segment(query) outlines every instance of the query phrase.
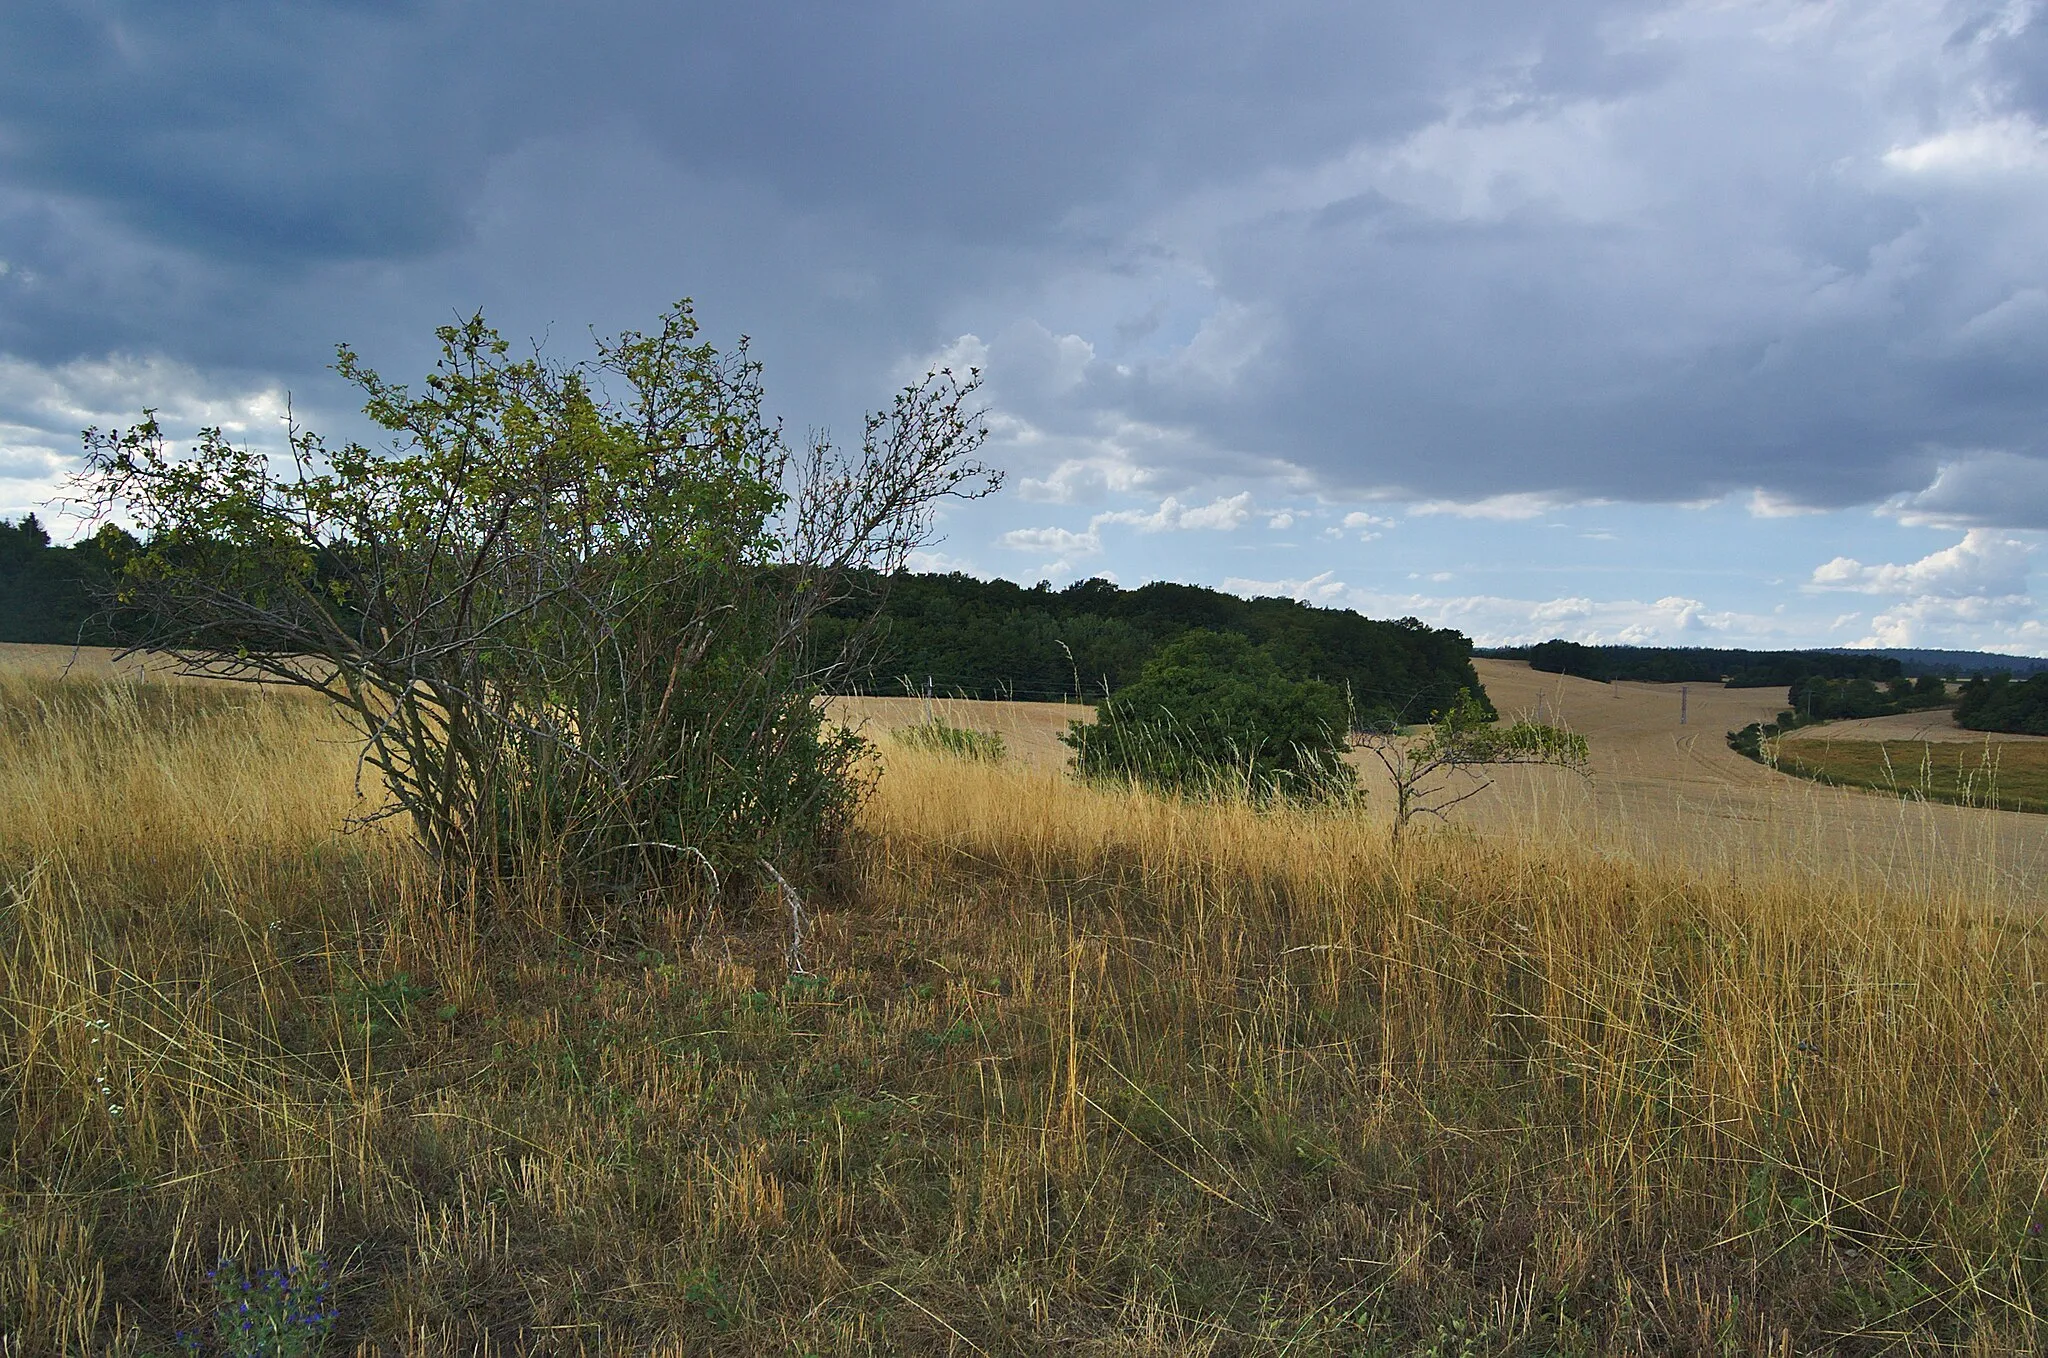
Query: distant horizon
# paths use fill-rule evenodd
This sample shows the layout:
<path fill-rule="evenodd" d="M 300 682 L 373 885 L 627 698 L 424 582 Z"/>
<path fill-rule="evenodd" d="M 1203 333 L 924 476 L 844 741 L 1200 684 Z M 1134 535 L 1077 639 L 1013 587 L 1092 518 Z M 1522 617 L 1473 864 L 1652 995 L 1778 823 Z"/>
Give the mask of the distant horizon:
<path fill-rule="evenodd" d="M 1809 651 L 1847 654 L 1868 653 L 1884 655 L 1975 656 L 2020 660 L 2036 660 L 2048 666 L 2048 657 L 2005 652 L 1948 648 L 1914 647 L 1852 646 L 1759 648 L 1710 646 L 1705 645 L 1668 647 L 1634 643 L 1598 643 L 1620 649 L 1721 651 L 1726 650 L 1749 651 L 1758 654 L 1785 654 Z M 1519 643 L 1504 645 L 1490 645 L 1474 642 L 1474 654 L 1502 658 L 1498 653 L 1526 649 L 1542 643 Z M 1545 640 L 1566 640 L 1562 638 L 1549 638 Z"/>

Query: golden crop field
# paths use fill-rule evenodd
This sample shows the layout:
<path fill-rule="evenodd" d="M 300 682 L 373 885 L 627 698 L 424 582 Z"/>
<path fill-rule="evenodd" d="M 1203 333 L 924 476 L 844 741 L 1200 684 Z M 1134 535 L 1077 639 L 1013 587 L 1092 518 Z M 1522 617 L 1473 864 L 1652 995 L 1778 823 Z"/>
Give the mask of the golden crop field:
<path fill-rule="evenodd" d="M 883 768 L 844 887 L 816 900 L 798 971 L 780 910 L 580 912 L 546 886 L 460 903 L 437 896 L 393 827 L 343 831 L 363 802 L 345 731 L 293 695 L 7 669 L 0 684 L 0 1353 L 170 1354 L 215 1303 L 205 1272 L 223 1256 L 266 1266 L 319 1255 L 334 1276 L 335 1353 L 1715 1354 L 2039 1353 L 2048 1330 L 2048 960 L 2020 817 L 1821 788 L 1745 762 L 1720 744 L 1743 695 L 1695 691 L 1682 729 L 1665 698 L 1488 671 L 1503 709 L 1537 696 L 1593 739 L 1597 777 L 1504 779 L 1466 821 L 1392 845 L 1377 814 L 1191 803 L 1073 783 L 1050 758 L 1064 714 L 1012 712 L 1001 764 L 900 749 L 886 732 L 916 716 L 868 708 Z"/>

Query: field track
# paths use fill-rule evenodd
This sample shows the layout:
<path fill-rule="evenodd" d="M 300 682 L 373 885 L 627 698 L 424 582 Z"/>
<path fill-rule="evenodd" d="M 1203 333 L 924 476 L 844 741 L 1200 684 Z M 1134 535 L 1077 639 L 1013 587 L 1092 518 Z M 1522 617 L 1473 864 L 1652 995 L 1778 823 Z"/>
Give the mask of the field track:
<path fill-rule="evenodd" d="M 1580 840 L 1612 853 L 1683 860 L 1704 873 L 1749 875 L 1793 866 L 1937 900 L 2000 898 L 2017 903 L 2048 901 L 2048 816 L 1921 804 L 1873 792 L 1828 788 L 1773 771 L 1728 750 L 1724 733 L 1752 721 L 1769 720 L 1784 703 L 1782 689 L 1731 690 L 1704 684 L 1685 686 L 1686 724 L 1680 725 L 1680 686 L 1622 682 L 1612 685 L 1532 671 L 1521 661 L 1477 660 L 1481 679 L 1500 711 L 1561 721 L 1589 739 L 1594 777 L 1590 781 L 1549 769 L 1503 769 L 1492 788 L 1456 809 L 1455 823 L 1488 832 Z M 834 711 L 875 735 L 937 715 L 957 725 L 1002 733 L 1011 756 L 1034 769 L 1057 770 L 1066 758 L 1058 736 L 1084 708 L 1054 704 L 889 698 L 835 699 Z M 112 672 L 110 651 L 0 644 L 0 665 L 101 676 Z M 1825 726 L 1815 732 L 1839 739 L 1978 739 L 1923 715 Z M 1378 792 L 1367 762 L 1368 814 L 1380 814 L 1389 799 Z"/>

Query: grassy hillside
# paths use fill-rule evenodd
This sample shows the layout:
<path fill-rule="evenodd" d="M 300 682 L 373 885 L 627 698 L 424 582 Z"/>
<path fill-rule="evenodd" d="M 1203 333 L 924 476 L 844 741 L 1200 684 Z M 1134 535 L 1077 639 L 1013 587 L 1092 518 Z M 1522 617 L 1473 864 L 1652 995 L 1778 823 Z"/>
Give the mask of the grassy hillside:
<path fill-rule="evenodd" d="M 177 1330 L 211 1336 L 209 1268 L 225 1255 L 253 1268 L 320 1257 L 334 1279 L 332 1352 L 1331 1354 L 2037 1352 L 2047 1336 L 2048 963 L 2039 921 L 1966 899 L 1855 894 L 1791 868 L 1714 880 L 1560 845 L 1426 835 L 1399 852 L 1360 818 L 1188 804 L 1077 786 L 1055 773 L 892 748 L 842 895 L 812 903 L 797 972 L 786 914 L 673 908 L 641 922 L 574 915 L 543 883 L 491 910 L 438 906 L 393 838 L 335 830 L 353 802 L 350 753 L 304 703 L 227 691 L 0 679 L 0 1351 L 170 1353 Z"/>

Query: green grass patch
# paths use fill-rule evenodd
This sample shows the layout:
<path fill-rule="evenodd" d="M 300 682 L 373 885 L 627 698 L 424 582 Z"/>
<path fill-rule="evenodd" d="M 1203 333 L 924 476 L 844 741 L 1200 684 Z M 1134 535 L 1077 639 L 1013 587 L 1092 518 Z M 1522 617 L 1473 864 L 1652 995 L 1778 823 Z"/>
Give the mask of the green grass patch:
<path fill-rule="evenodd" d="M 1001 762 L 1007 752 L 1001 734 L 955 726 L 935 716 L 925 722 L 895 729 L 894 738 L 910 748 L 983 762 Z"/>
<path fill-rule="evenodd" d="M 2048 812 L 2048 743 L 2009 742 L 1840 741 L 1809 739 L 1778 743 L 1776 765 L 1783 771 L 1834 785 L 1866 788 L 1962 805 L 2031 812 Z"/>

